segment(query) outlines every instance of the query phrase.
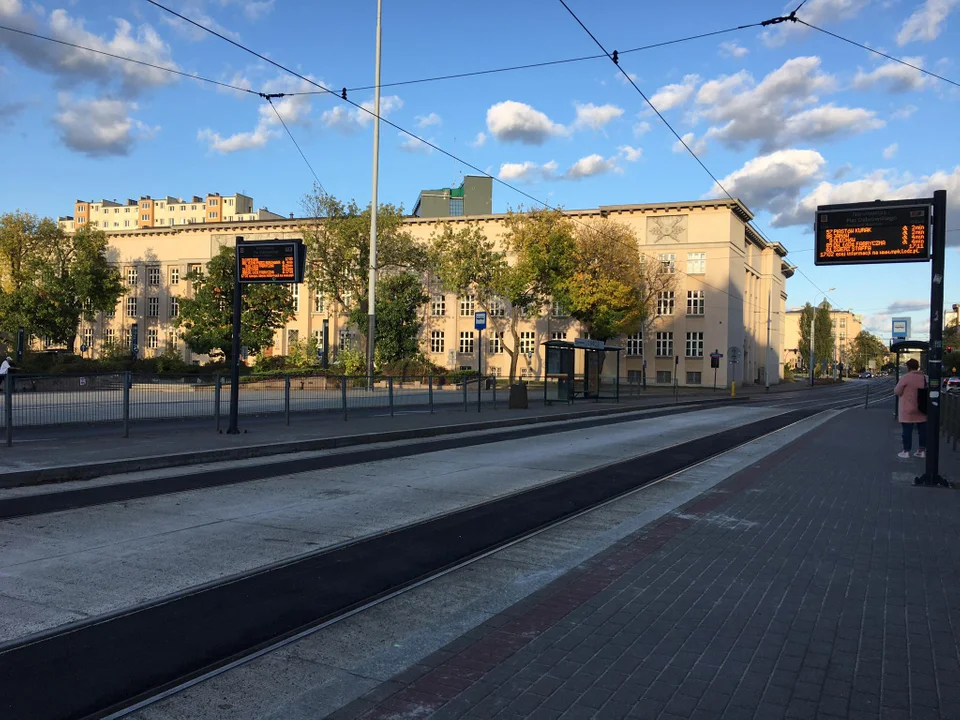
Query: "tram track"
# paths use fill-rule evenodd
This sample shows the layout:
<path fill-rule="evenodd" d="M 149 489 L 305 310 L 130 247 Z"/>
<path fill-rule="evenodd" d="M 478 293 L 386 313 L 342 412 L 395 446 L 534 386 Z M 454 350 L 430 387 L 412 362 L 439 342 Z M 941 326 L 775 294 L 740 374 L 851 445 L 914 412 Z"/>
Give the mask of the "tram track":
<path fill-rule="evenodd" d="M 398 593 L 671 476 L 728 451 L 825 411 L 804 407 L 644 455 L 644 463 L 620 461 L 399 528 L 312 553 L 107 616 L 52 631 L 0 648 L 0 673 L 8 689 L 0 700 L 0 716 L 7 718 L 115 718 L 250 659 Z M 51 676 L 59 679 L 60 693 L 47 693 Z"/>

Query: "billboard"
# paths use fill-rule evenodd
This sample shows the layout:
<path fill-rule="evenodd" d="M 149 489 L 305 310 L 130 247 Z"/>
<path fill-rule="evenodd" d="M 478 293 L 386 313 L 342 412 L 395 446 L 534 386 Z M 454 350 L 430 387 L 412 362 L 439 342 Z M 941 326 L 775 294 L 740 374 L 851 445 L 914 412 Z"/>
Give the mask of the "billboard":
<path fill-rule="evenodd" d="M 815 231 L 815 265 L 826 265 L 926 261 L 930 258 L 931 214 L 929 204 L 904 205 L 881 203 L 857 205 L 821 206 L 817 209 Z"/>

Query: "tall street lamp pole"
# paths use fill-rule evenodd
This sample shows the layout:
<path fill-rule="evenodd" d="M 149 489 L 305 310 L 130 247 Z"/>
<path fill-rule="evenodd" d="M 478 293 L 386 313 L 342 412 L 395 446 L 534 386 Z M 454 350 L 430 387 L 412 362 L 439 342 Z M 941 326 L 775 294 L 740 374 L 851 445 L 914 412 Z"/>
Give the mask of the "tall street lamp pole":
<path fill-rule="evenodd" d="M 812 387 L 815 383 L 815 324 L 818 304 L 815 304 L 813 308 L 813 312 L 811 320 L 810 333 L 810 384 Z M 831 287 L 823 293 L 824 301 L 828 293 L 836 290 L 836 287 Z"/>
<path fill-rule="evenodd" d="M 372 183 L 371 220 L 369 258 L 368 318 L 367 367 L 368 380 L 372 388 L 375 369 L 374 365 L 375 353 L 375 301 L 377 270 L 377 230 L 379 143 L 380 129 L 380 82 L 381 60 L 381 32 L 382 0 L 378 0 L 377 7 L 376 49 L 375 56 L 374 119 Z"/>

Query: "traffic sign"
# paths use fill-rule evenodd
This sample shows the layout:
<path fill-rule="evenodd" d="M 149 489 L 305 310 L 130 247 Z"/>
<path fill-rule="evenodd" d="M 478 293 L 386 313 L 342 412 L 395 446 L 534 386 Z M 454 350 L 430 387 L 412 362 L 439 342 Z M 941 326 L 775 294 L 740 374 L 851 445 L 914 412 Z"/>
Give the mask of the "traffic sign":
<path fill-rule="evenodd" d="M 475 312 L 475 330 L 481 330 L 486 329 L 487 323 L 487 313 L 484 311 Z"/>
<path fill-rule="evenodd" d="M 80 349 L 82 353 L 87 351 L 89 349 L 87 345 L 86 344 L 82 344 L 80 347 Z"/>

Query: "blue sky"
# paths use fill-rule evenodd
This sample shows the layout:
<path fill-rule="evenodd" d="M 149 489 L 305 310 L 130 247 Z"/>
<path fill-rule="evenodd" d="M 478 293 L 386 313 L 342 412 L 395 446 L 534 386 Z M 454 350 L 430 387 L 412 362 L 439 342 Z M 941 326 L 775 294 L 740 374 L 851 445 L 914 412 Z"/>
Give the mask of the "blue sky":
<path fill-rule="evenodd" d="M 816 204 L 923 195 L 944 187 L 953 208 L 960 208 L 960 146 L 955 129 L 960 89 L 800 26 L 782 23 L 620 56 L 621 65 L 732 194 L 745 200 L 765 235 L 790 249 L 793 262 L 837 304 L 864 314 L 869 329 L 888 336 L 890 315 L 911 315 L 916 337 L 928 329 L 929 264 L 814 268 L 811 229 Z M 276 212 L 297 212 L 313 177 L 267 105 L 257 97 L 0 31 L 0 129 L 5 169 L 0 176 L 0 211 L 19 209 L 52 216 L 72 213 L 73 200 L 244 192 Z M 384 116 L 536 197 L 569 208 L 701 198 L 719 191 L 607 59 L 383 89 Z M 384 18 L 382 83 L 594 54 L 596 46 L 556 0 L 454 4 L 432 0 L 404 3 L 386 1 Z M 286 92 L 314 89 L 234 47 L 185 26 L 143 0 L 0 0 L 0 23 L 261 91 Z M 372 85 L 376 2 L 341 3 L 282 0 L 170 0 L 171 7 L 334 89 Z M 960 81 L 960 0 L 808 0 L 798 15 L 807 21 Z M 763 20 L 789 10 L 769 2 L 679 0 L 669 3 L 571 1 L 572 8 L 608 48 L 621 50 Z M 372 129 L 368 119 L 333 96 L 304 96 L 278 101 L 280 111 L 329 193 L 369 203 Z M 453 184 L 471 170 L 384 125 L 381 138 L 380 199 L 411 208 L 420 188 Z M 948 234 L 946 305 L 960 300 L 960 232 Z M 815 286 L 799 273 L 788 284 L 790 307 L 816 300 Z M 495 211 L 530 204 L 530 200 L 501 185 L 494 185 Z M 951 210 L 947 227 L 960 229 L 960 210 Z M 357 90 L 349 97 L 366 103 L 373 92 Z"/>

